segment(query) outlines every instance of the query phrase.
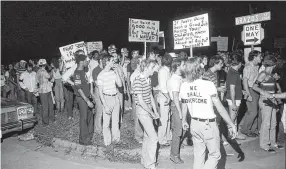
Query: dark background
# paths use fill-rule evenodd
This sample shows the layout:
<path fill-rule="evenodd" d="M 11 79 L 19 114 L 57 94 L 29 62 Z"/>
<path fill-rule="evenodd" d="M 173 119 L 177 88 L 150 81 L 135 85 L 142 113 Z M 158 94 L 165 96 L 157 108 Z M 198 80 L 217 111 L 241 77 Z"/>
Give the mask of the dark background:
<path fill-rule="evenodd" d="M 240 33 L 243 29 L 243 25 L 235 26 L 235 17 L 250 15 L 249 3 L 254 13 L 258 13 L 271 11 L 271 21 L 262 22 L 262 26 L 265 30 L 265 37 L 261 45 L 264 50 L 275 51 L 279 49 L 273 49 L 273 39 L 276 37 L 286 37 L 286 2 L 189 2 L 185 1 L 181 2 L 117 2 L 79 2 L 75 1 L 69 2 L 6 2 L 1 1 L 1 62 L 8 63 L 24 59 L 35 58 L 51 58 L 55 56 L 60 56 L 59 47 L 81 41 L 103 41 L 105 48 L 112 43 L 119 48 L 127 46 L 130 50 L 138 48 L 143 53 L 143 43 L 128 43 L 128 18 L 144 19 L 156 20 L 160 21 L 160 30 L 165 31 L 166 47 L 167 51 L 173 52 L 172 21 L 205 13 L 209 13 L 210 32 L 210 36 L 229 36 L 229 50 L 231 49 L 233 38 L 236 38 L 235 44 L 239 43 L 240 39 Z M 205 54 L 213 54 L 213 47 L 194 48 L 194 54 L 200 53 Z M 244 47 L 238 44 L 238 47 L 242 48 Z"/>

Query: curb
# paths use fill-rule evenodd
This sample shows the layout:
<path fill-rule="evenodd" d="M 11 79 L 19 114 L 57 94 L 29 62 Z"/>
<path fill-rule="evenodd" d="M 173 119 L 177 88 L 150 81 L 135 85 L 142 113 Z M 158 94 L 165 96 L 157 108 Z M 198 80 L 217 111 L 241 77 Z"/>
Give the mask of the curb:
<path fill-rule="evenodd" d="M 96 156 L 104 158 L 106 157 L 104 152 L 106 151 L 106 147 L 92 146 L 86 146 L 75 143 L 69 141 L 63 140 L 57 138 L 53 138 L 52 144 L 55 149 L 68 149 L 71 151 L 77 152 L 88 156 Z M 141 155 L 141 148 L 134 149 L 130 150 L 116 149 L 115 147 L 114 152 L 121 154 L 127 154 L 130 156 Z M 182 156 L 189 156 L 193 154 L 193 146 L 183 146 L 185 147 L 181 149 L 180 154 Z M 166 148 L 159 149 L 159 156 L 166 157 L 168 158 L 170 155 L 170 147 L 166 147 Z M 258 139 L 258 137 L 256 138 L 249 138 L 245 140 L 241 140 L 237 142 L 240 144 L 245 144 L 254 141 Z M 226 150 L 231 149 L 230 145 L 226 146 L 224 146 Z"/>

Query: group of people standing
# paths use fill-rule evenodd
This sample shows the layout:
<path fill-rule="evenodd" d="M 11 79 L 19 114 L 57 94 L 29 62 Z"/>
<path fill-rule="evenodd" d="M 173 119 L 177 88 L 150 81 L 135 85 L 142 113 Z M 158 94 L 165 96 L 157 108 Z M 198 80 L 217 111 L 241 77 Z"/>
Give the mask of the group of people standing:
<path fill-rule="evenodd" d="M 104 143 L 107 147 L 120 142 L 120 127 L 124 113 L 130 109 L 134 119 L 134 136 L 137 141 L 142 144 L 142 165 L 146 168 L 152 169 L 156 168 L 156 157 L 157 145 L 171 147 L 170 160 L 177 164 L 184 163 L 180 156 L 180 148 L 187 132 L 192 138 L 194 149 L 194 169 L 211 169 L 216 167 L 221 156 L 220 151 L 220 143 L 228 139 L 246 139 L 246 137 L 260 137 L 260 147 L 267 152 L 275 152 L 275 148 L 284 148 L 276 142 L 276 127 L 277 123 L 276 114 L 279 108 L 279 101 L 275 98 L 283 98 L 282 90 L 278 84 L 279 72 L 273 72 L 277 62 L 275 55 L 267 54 L 262 62 L 262 57 L 260 51 L 251 51 L 245 64 L 242 54 L 238 52 L 234 52 L 227 55 L 222 53 L 211 57 L 202 56 L 190 58 L 183 52 L 178 55 L 172 55 L 163 50 L 157 49 L 141 57 L 138 50 L 131 51 L 131 60 L 127 48 L 122 48 L 119 53 L 115 45 L 109 45 L 107 52 L 94 51 L 87 56 L 82 50 L 75 52 L 75 64 L 71 67 L 67 68 L 61 59 L 55 57 L 48 66 L 45 59 L 40 59 L 37 64 L 21 62 L 26 64 L 26 70 L 21 64 L 22 72 L 18 68 L 18 75 L 9 69 L 9 75 L 4 74 L 3 81 L 1 71 L 1 90 L 7 84 L 4 80 L 15 83 L 20 99 L 32 104 L 37 112 L 37 96 L 39 96 L 43 108 L 42 115 L 42 124 L 47 125 L 55 120 L 55 116 L 53 104 L 56 104 L 56 113 L 67 111 L 68 119 L 73 120 L 73 104 L 79 109 L 80 121 L 80 130 L 79 143 L 85 145 L 91 144 L 94 131 L 98 133 L 103 133 Z M 238 118 L 240 114 L 240 106 L 243 100 L 246 100 L 247 111 L 242 119 L 238 124 Z M 228 136 L 222 136 L 224 126 L 228 132 Z M 7 97 L 7 93 L 1 93 L 1 97 Z M 208 150 L 207 161 L 205 156 Z M 13 80 L 8 79 L 13 75 Z"/>

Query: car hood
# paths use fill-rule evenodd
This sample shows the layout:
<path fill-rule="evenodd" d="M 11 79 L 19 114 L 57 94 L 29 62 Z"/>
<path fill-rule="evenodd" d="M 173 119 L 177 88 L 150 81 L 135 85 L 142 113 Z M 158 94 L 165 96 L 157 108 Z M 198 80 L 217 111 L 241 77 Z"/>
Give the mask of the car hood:
<path fill-rule="evenodd" d="M 20 102 L 18 101 L 5 98 L 1 98 L 1 108 L 16 107 L 27 105 L 29 104 L 27 103 Z"/>

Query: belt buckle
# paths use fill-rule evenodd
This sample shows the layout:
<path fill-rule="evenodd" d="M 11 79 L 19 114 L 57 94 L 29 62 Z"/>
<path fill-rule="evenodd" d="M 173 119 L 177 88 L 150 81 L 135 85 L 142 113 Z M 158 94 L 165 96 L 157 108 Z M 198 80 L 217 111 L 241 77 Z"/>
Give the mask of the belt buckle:
<path fill-rule="evenodd" d="M 206 121 L 206 124 L 209 124 L 209 119 L 206 119 L 205 123 Z"/>

